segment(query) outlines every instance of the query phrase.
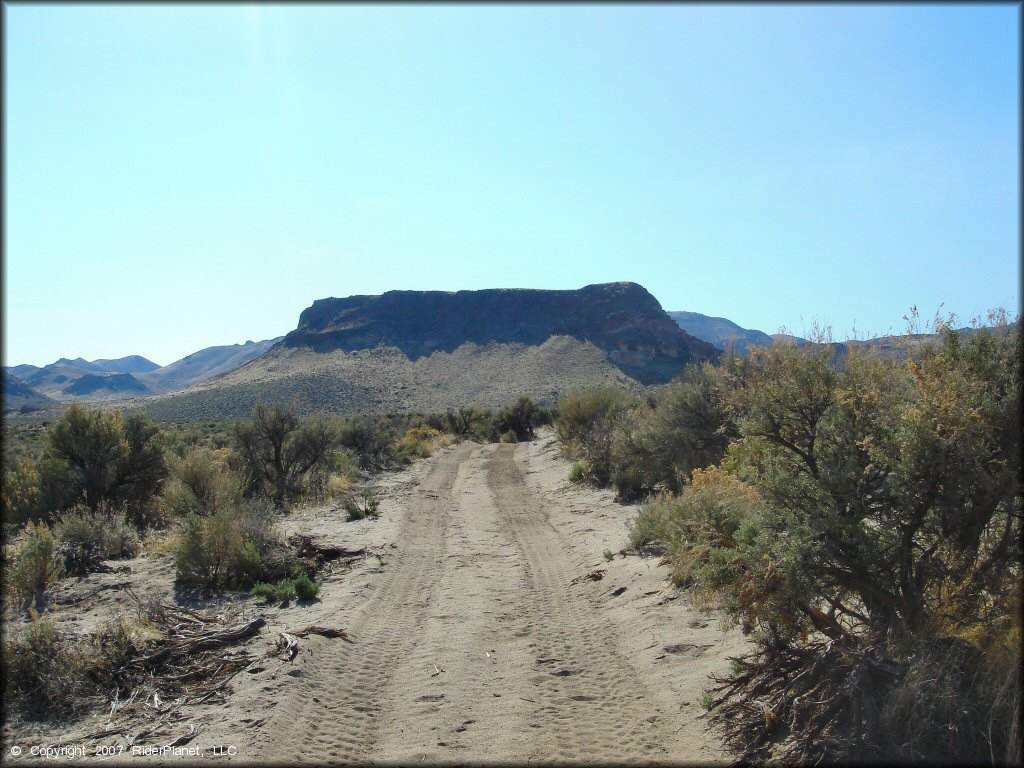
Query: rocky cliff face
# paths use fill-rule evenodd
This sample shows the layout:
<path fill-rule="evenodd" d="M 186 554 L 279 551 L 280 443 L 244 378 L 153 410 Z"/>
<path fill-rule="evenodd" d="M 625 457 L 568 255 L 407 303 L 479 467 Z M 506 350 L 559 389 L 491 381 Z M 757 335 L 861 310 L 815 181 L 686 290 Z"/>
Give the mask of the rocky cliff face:
<path fill-rule="evenodd" d="M 398 348 L 411 362 L 439 351 L 450 353 L 467 342 L 482 346 L 492 343 L 539 346 L 552 337 L 564 336 L 591 343 L 607 353 L 608 360 L 625 373 L 643 384 L 664 383 L 679 373 L 688 362 L 705 360 L 719 354 L 710 344 L 687 335 L 662 309 L 656 299 L 639 284 L 624 282 L 588 286 L 578 290 L 499 289 L 451 292 L 392 291 L 380 295 L 321 299 L 301 313 L 298 328 L 287 335 L 281 344 L 286 348 L 307 348 L 317 352 L 354 351 L 384 347 Z"/>

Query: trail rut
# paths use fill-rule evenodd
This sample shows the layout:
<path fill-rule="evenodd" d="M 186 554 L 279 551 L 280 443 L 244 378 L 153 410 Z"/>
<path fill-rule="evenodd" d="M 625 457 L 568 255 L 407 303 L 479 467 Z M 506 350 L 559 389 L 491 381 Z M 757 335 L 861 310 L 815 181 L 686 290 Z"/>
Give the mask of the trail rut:
<path fill-rule="evenodd" d="M 597 587 L 572 581 L 593 566 L 587 555 L 548 520 L 547 499 L 532 492 L 525 479 L 530 459 L 523 446 L 463 444 L 449 451 L 422 477 L 405 508 L 395 551 L 372 589 L 354 612 L 337 620 L 347 627 L 352 643 L 311 638 L 286 674 L 294 678 L 288 686 L 275 688 L 272 712 L 246 751 L 246 760 L 326 763 L 507 762 L 672 762 L 707 759 L 708 755 L 678 753 L 679 702 L 675 693 L 623 651 L 622 632 L 596 604 Z"/>

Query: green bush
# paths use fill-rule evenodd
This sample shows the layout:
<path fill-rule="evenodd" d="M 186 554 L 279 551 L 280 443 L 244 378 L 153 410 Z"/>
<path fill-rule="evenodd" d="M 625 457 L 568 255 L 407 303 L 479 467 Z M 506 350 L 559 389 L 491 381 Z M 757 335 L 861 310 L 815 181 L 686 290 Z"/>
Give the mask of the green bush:
<path fill-rule="evenodd" d="M 642 413 L 626 451 L 620 451 L 622 484 L 629 484 L 636 489 L 664 488 L 676 492 L 682 489 L 693 470 L 712 466 L 722 460 L 731 438 L 736 435 L 736 429 L 727 411 L 725 401 L 727 375 L 709 362 L 699 366 L 689 365 L 681 376 L 659 390 L 651 400 L 651 407 Z"/>
<path fill-rule="evenodd" d="M 246 485 L 251 493 L 263 490 L 280 509 L 291 499 L 301 494 L 311 472 L 328 467 L 336 437 L 334 428 L 323 418 L 301 419 L 293 408 L 277 405 L 272 406 L 257 402 L 250 420 L 235 423 L 232 433 L 238 458 L 246 474 Z"/>
<path fill-rule="evenodd" d="M 15 596 L 21 599 L 29 599 L 43 594 L 62 574 L 62 567 L 57 555 L 57 545 L 50 529 L 45 523 L 34 523 L 28 522 L 19 541 L 16 545 L 8 575 L 8 583 Z"/>
<path fill-rule="evenodd" d="M 63 469 L 67 476 L 52 478 L 52 490 L 47 496 L 53 501 L 59 503 L 64 492 L 79 489 L 76 501 L 80 499 L 93 511 L 103 502 L 125 504 L 136 525 L 144 526 L 149 512 L 147 508 L 167 473 L 159 432 L 144 416 L 137 413 L 124 418 L 119 412 L 109 414 L 96 410 L 89 410 L 74 403 L 54 424 L 47 434 L 46 458 L 51 459 L 50 471 Z"/>
<path fill-rule="evenodd" d="M 570 469 L 568 480 L 573 483 L 580 483 L 584 482 L 588 474 L 588 469 L 586 463 L 583 461 L 575 461 Z"/>
<path fill-rule="evenodd" d="M 312 579 L 307 573 L 304 572 L 292 580 L 297 597 L 302 600 L 311 600 L 317 596 L 320 586 L 320 584 Z"/>
<path fill-rule="evenodd" d="M 2 483 L 0 490 L 0 519 L 7 524 L 20 525 L 30 520 L 37 520 L 40 513 L 40 479 L 38 463 L 30 458 L 19 458 L 12 469 L 4 469 Z"/>
<path fill-rule="evenodd" d="M 755 514 L 740 518 L 729 508 L 695 507 L 695 542 L 707 550 L 693 559 L 692 573 L 721 595 L 724 608 L 756 640 L 756 647 L 715 690 L 712 721 L 724 727 L 726 742 L 745 761 L 833 762 L 853 759 L 1016 763 L 1020 760 L 1020 573 L 1024 502 L 1020 482 L 1020 326 L 977 331 L 965 337 L 948 330 L 940 346 L 921 345 L 907 361 L 849 348 L 840 368 L 828 343 L 757 350 L 737 364 L 727 401 L 742 437 L 731 445 L 723 465 L 756 488 L 761 501 Z"/>
<path fill-rule="evenodd" d="M 530 397 L 522 396 L 515 403 L 500 409 L 497 415 L 497 429 L 501 436 L 501 442 L 514 442 L 530 440 L 534 438 L 534 428 L 538 412 L 537 407 Z"/>
<path fill-rule="evenodd" d="M 267 578 L 277 578 L 287 572 L 292 559 L 286 548 L 267 508 L 251 505 L 241 507 L 224 509 L 207 516 L 192 514 L 185 517 L 176 553 L 177 581 L 208 588 L 239 588 Z"/>
<path fill-rule="evenodd" d="M 284 603 L 296 597 L 296 591 L 295 582 L 291 579 L 283 579 L 276 583 L 270 583 L 258 582 L 253 585 L 251 593 L 255 596 L 264 598 L 268 604 L 275 603 Z"/>
<path fill-rule="evenodd" d="M 391 466 L 395 459 L 395 445 L 400 435 L 397 427 L 386 419 L 375 419 L 369 416 L 352 416 L 335 420 L 334 427 L 338 445 L 351 450 L 355 455 L 360 469 L 377 471 Z"/>
<path fill-rule="evenodd" d="M 566 453 L 584 461 L 587 467 L 587 479 L 599 487 L 609 485 L 615 469 L 615 451 L 616 441 L 629 419 L 629 414 L 636 404 L 635 400 L 624 391 L 613 387 L 602 387 L 582 390 L 570 393 L 559 400 L 556 433 Z"/>
<path fill-rule="evenodd" d="M 185 452 L 182 458 L 172 458 L 169 463 L 171 477 L 163 492 L 162 503 L 165 511 L 170 518 L 182 518 L 189 514 L 209 515 L 220 509 L 238 504 L 242 497 L 242 484 L 240 478 L 229 469 L 227 452 L 222 449 L 216 451 L 202 448 L 191 448 Z"/>
<path fill-rule="evenodd" d="M 64 570 L 69 573 L 83 574 L 93 570 L 100 560 L 136 557 L 140 548 L 140 541 L 137 531 L 129 522 L 123 510 L 108 509 L 104 504 L 97 511 L 91 511 L 83 506 L 75 508 L 60 516 L 53 529 L 64 563 Z"/>

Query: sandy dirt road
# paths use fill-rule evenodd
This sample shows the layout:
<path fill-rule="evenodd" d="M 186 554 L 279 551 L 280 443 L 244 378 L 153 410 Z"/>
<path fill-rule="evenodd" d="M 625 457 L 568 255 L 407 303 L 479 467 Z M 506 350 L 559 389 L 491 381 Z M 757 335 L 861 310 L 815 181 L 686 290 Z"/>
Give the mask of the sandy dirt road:
<path fill-rule="evenodd" d="M 248 736 L 240 757 L 247 762 L 485 762 L 546 763 L 567 761 L 672 762 L 722 759 L 696 715 L 696 698 L 709 669 L 722 670 L 726 654 L 739 647 L 682 605 L 673 606 L 677 615 L 642 619 L 654 604 L 664 605 L 663 572 L 655 573 L 648 562 L 634 576 L 619 572 L 637 596 L 647 586 L 646 599 L 615 603 L 605 582 L 572 583 L 597 565 L 593 542 L 605 533 L 599 526 L 573 527 L 563 489 L 552 487 L 551 477 L 565 478 L 563 464 L 537 478 L 531 464 L 551 462 L 554 440 L 544 443 L 482 446 L 468 442 L 445 450 L 412 485 L 397 524 L 395 555 L 344 618 L 352 642 L 311 637 L 287 672 L 288 684 L 265 688 L 273 702 L 270 712 Z M 673 631 L 712 640 L 664 646 L 664 633 Z M 675 671 L 656 663 L 681 649 L 695 658 L 675 658 Z M 619 520 L 614 537 L 621 542 L 625 533 Z"/>

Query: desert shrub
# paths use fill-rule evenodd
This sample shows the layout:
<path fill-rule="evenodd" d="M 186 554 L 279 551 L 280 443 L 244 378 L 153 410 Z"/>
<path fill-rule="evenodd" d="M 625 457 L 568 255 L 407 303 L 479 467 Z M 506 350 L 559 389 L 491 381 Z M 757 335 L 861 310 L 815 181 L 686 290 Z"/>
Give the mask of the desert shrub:
<path fill-rule="evenodd" d="M 334 422 L 337 438 L 337 444 L 352 451 L 355 456 L 360 469 L 376 471 L 390 467 L 394 461 L 394 448 L 400 433 L 396 427 L 387 420 L 361 415 L 339 419 Z"/>
<path fill-rule="evenodd" d="M 411 427 L 397 442 L 395 449 L 396 455 L 412 458 L 424 458 L 432 455 L 433 451 L 440 447 L 451 444 L 451 436 L 443 433 L 438 430 L 428 426 Z"/>
<path fill-rule="evenodd" d="M 76 491 L 74 501 L 82 500 L 93 511 L 103 502 L 123 503 L 136 524 L 145 524 L 148 507 L 167 472 L 158 429 L 139 413 L 124 418 L 120 413 L 109 414 L 96 410 L 89 410 L 74 404 L 53 424 L 47 435 L 46 457 L 52 460 L 47 467 L 51 474 L 63 470 L 65 478 L 51 478 L 52 487 L 45 495 L 51 502 L 64 504 L 63 493 Z"/>
<path fill-rule="evenodd" d="M 44 454 L 38 463 L 39 481 L 39 502 L 40 518 L 49 520 L 58 512 L 72 507 L 81 502 L 84 496 L 84 488 L 81 476 L 67 461 L 51 454 Z"/>
<path fill-rule="evenodd" d="M 1019 668 L 1019 605 L 1023 506 L 1020 482 L 1020 331 L 1009 328 L 977 331 L 965 339 L 948 330 L 941 347 L 922 346 L 905 362 L 849 349 L 840 371 L 827 344 L 757 350 L 738 364 L 728 402 L 743 438 L 731 444 L 723 466 L 755 487 L 761 501 L 755 514 L 738 520 L 726 510 L 705 510 L 701 540 L 708 550 L 694 567 L 757 645 L 715 689 L 712 720 L 725 728 L 726 742 L 745 760 L 759 762 L 772 757 L 787 761 L 885 760 L 1014 762 L 1020 760 L 1020 681 L 992 674 L 993 648 L 1007 648 L 1012 669 Z"/>
<path fill-rule="evenodd" d="M 40 513 L 40 477 L 37 462 L 29 458 L 18 458 L 12 468 L 3 470 L 2 488 L 0 488 L 0 519 L 6 524 L 20 525 L 30 520 L 37 520 Z"/>
<path fill-rule="evenodd" d="M 98 510 L 92 511 L 82 505 L 61 515 L 54 526 L 53 534 L 58 543 L 58 550 L 63 560 L 64 571 L 68 573 L 83 574 L 95 569 L 100 560 L 135 557 L 141 548 L 138 533 L 122 509 L 109 509 L 102 504 Z"/>
<path fill-rule="evenodd" d="M 312 470 L 326 466 L 329 462 L 335 437 L 333 427 L 324 419 L 301 420 L 293 408 L 276 405 L 270 406 L 260 402 L 254 408 L 251 420 L 235 423 L 232 433 L 236 450 L 246 471 L 250 490 L 263 488 L 280 508 L 301 491 L 303 482 Z"/>
<path fill-rule="evenodd" d="M 57 543 L 48 524 L 28 522 L 19 540 L 15 545 L 7 578 L 7 582 L 17 598 L 27 599 L 42 595 L 62 574 L 62 568 L 57 556 Z"/>
<path fill-rule="evenodd" d="M 499 435 L 499 442 L 504 443 L 514 443 L 518 441 L 518 438 L 515 432 L 511 430 L 507 430 Z"/>
<path fill-rule="evenodd" d="M 554 425 L 558 417 L 558 410 L 557 405 L 553 406 L 542 406 L 538 405 L 533 418 L 533 427 L 538 427 Z"/>
<path fill-rule="evenodd" d="M 307 573 L 303 572 L 298 576 L 293 579 L 294 590 L 299 600 L 312 600 L 319 593 L 320 584 L 311 578 Z"/>
<path fill-rule="evenodd" d="M 709 363 L 698 366 L 690 364 L 681 376 L 660 389 L 651 400 L 652 407 L 644 411 L 639 421 L 629 455 L 633 457 L 633 462 L 622 461 L 635 472 L 634 483 L 646 489 L 662 488 L 678 493 L 694 470 L 716 464 L 723 458 L 730 439 L 735 436 L 735 427 L 727 411 L 724 399 L 727 379 L 723 370 Z"/>
<path fill-rule="evenodd" d="M 515 442 L 533 439 L 535 422 L 537 415 L 537 407 L 529 396 L 521 396 L 515 403 L 500 409 L 497 415 L 497 428 L 503 442 Z M 506 439 L 510 432 L 513 439 Z"/>
<path fill-rule="evenodd" d="M 566 454 L 584 460 L 587 470 L 587 480 L 600 487 L 608 486 L 615 468 L 615 446 L 619 433 L 628 421 L 630 411 L 636 404 L 634 399 L 624 391 L 613 387 L 603 387 L 580 390 L 564 396 L 559 400 L 556 432 Z"/>
<path fill-rule="evenodd" d="M 627 528 L 630 546 L 636 549 L 656 540 L 669 542 L 676 530 L 673 520 L 677 500 L 668 494 L 664 493 L 650 497 L 638 512 L 636 517 L 627 523 Z"/>
<path fill-rule="evenodd" d="M 77 639 L 60 632 L 55 625 L 30 609 L 30 624 L 9 629 L 3 641 L 4 693 L 6 703 L 13 703 L 23 714 L 33 718 L 65 717 L 82 709 L 83 705 L 124 685 L 126 681 L 126 664 L 141 654 L 151 640 L 160 636 L 160 632 L 149 622 L 141 618 L 119 615 L 107 622 L 94 632 Z"/>
<path fill-rule="evenodd" d="M 586 463 L 583 461 L 576 461 L 571 466 L 568 478 L 571 483 L 583 483 L 588 473 L 588 469 Z"/>
<path fill-rule="evenodd" d="M 17 703 L 22 711 L 31 717 L 41 717 L 64 714 L 72 710 L 74 699 L 69 693 L 69 673 L 77 664 L 74 654 L 69 653 L 69 641 L 61 635 L 51 621 L 42 619 L 33 609 L 30 624 L 21 628 L 8 630 L 3 642 L 4 697 L 7 702 Z"/>
<path fill-rule="evenodd" d="M 161 501 L 162 507 L 169 518 L 180 518 L 192 514 L 208 515 L 220 509 L 238 504 L 242 497 L 242 480 L 228 468 L 228 455 L 222 450 L 215 451 L 201 448 L 193 448 L 186 451 L 181 458 L 170 458 L 170 480 L 165 486 Z"/>
<path fill-rule="evenodd" d="M 208 588 L 241 588 L 260 580 L 277 578 L 288 571 L 291 558 L 273 521 L 269 508 L 251 504 L 235 508 L 222 509 L 208 516 L 190 514 L 184 520 L 175 557 L 178 582 Z"/>
<path fill-rule="evenodd" d="M 477 437 L 480 424 L 488 419 L 489 414 L 482 409 L 470 406 L 456 409 L 449 408 L 444 415 L 444 430 L 457 436 L 466 438 Z"/>

